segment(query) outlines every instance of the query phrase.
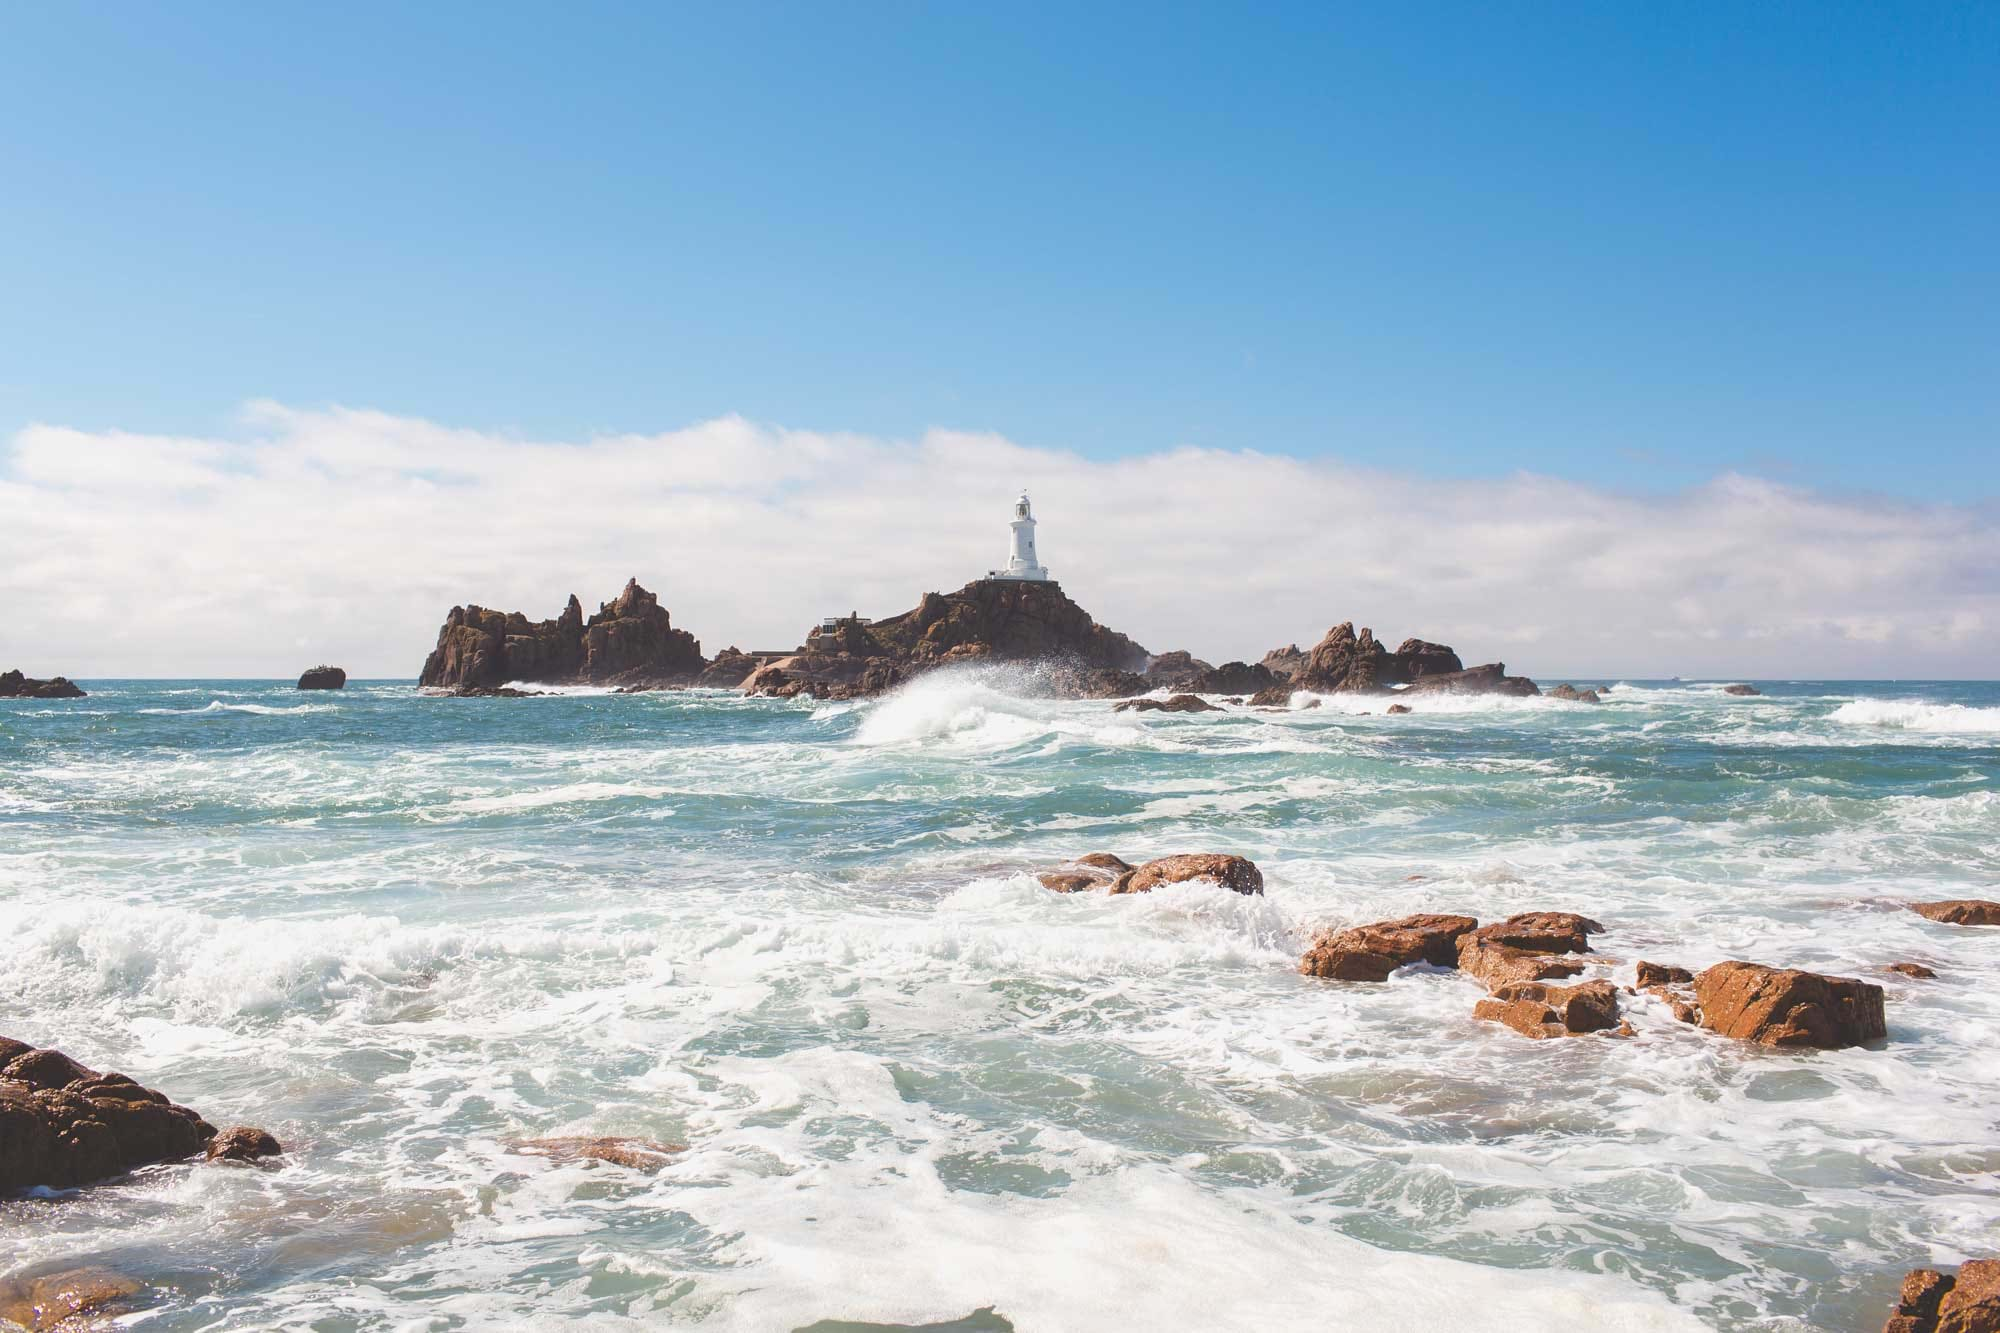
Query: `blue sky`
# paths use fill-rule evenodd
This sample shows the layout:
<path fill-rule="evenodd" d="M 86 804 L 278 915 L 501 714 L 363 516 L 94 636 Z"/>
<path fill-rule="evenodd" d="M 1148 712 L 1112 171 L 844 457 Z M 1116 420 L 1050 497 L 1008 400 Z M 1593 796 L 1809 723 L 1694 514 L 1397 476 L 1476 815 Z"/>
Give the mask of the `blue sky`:
<path fill-rule="evenodd" d="M 1963 502 L 2000 490 L 2000 5 L 1582 4 L 1233 7 L 958 5 L 13 5 L 0 29 L 0 434 L 37 422 L 179 434 L 225 433 L 245 400 L 363 407 L 537 439 L 671 429 L 731 412 L 788 427 L 906 438 L 947 426 L 1107 460 L 1182 444 L 1264 450 L 1435 477 L 1502 476 L 1524 468 L 1619 490 L 1663 491 L 1734 469 L 1820 489 Z"/>

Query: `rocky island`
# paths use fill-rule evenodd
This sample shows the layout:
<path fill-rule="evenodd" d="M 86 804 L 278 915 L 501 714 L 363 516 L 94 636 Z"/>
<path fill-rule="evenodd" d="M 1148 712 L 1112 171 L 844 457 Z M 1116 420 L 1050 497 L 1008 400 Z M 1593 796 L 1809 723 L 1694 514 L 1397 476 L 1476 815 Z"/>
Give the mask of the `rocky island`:
<path fill-rule="evenodd" d="M 465 693 L 491 693 L 510 682 L 652 686 L 693 684 L 707 664 L 693 635 L 672 626 L 669 612 L 633 578 L 620 594 L 586 620 L 580 602 L 573 594 L 560 616 L 533 623 L 521 612 L 501 612 L 474 605 L 452 607 L 420 675 L 419 686 Z"/>
<path fill-rule="evenodd" d="M 0 698 L 66 699 L 86 697 L 86 691 L 66 678 L 58 676 L 45 680 L 27 678 L 19 669 L 0 672 Z"/>

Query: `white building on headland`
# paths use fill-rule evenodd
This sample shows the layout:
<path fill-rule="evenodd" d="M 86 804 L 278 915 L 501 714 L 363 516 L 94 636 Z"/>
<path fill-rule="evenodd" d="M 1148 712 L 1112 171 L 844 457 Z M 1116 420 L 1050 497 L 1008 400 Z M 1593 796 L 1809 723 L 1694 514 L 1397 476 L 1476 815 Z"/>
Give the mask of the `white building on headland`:
<path fill-rule="evenodd" d="M 1038 562 L 1035 540 L 1036 521 L 1033 516 L 1028 495 L 1024 490 L 1015 503 L 1011 522 L 1012 538 L 1011 554 L 1005 568 L 989 570 L 988 578 L 1028 581 L 1051 581 L 1049 571 Z"/>

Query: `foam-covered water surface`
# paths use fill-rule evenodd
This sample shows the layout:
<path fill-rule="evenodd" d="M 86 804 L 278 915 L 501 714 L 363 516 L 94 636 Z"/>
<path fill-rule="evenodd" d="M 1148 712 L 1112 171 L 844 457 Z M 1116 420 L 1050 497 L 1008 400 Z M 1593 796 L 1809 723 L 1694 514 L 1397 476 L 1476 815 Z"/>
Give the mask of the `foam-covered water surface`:
<path fill-rule="evenodd" d="M 1939 926 L 1901 908 L 1910 899 L 2000 895 L 2000 685 L 1778 682 L 1745 699 L 1704 684 L 1615 681 L 1604 705 L 1493 699 L 1418 700 L 1411 716 L 1386 716 L 1387 700 L 1336 696 L 1287 710 L 1162 715 L 1039 697 L 1029 674 L 940 672 L 876 702 L 819 704 L 704 692 L 449 700 L 369 681 L 324 696 L 257 682 L 93 682 L 75 704 L 0 700 L 0 1031 L 129 1073 L 222 1122 L 263 1124 L 292 1148 L 279 1170 L 168 1165 L 98 1188 L 0 1201 L 0 1275 L 56 1261 L 104 1262 L 149 1284 L 131 1328 L 442 1329 L 556 1325 L 776 1329 L 934 1323 L 967 1328 L 1878 1329 L 1904 1269 L 2000 1251 L 2000 930 Z M 1295 960 L 1317 929 L 1430 909 L 1492 917 L 1534 908 L 1581 910 L 1605 923 L 1604 954 L 1701 966 L 1733 956 L 1869 977 L 1887 985 L 1890 1039 L 1877 1050 L 1772 1054 L 1679 1025 L 1650 997 L 1627 1000 L 1639 1037 L 1537 1043 L 1471 1019 L 1473 982 L 1420 967 L 1373 986 L 1303 979 Z M 1267 875 L 1262 899 L 1197 884 L 1130 896 L 1049 894 L 1032 872 L 1082 851 L 1246 853 Z M 512 1139 L 630 1134 L 688 1146 L 657 1174 L 522 1155 Z M 1934 983 L 1884 976 L 1900 960 L 1934 966 Z"/>

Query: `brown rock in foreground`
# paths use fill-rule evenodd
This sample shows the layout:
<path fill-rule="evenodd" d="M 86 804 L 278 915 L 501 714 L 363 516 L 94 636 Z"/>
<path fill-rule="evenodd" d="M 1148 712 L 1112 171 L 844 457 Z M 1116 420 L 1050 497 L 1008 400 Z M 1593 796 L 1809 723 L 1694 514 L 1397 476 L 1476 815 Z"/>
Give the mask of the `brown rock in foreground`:
<path fill-rule="evenodd" d="M 1209 703 L 1194 694 L 1178 694 L 1164 701 L 1150 698 L 1130 699 L 1115 704 L 1113 712 L 1138 711 L 1157 711 L 1183 713 L 1213 712 L 1224 711 L 1220 706 Z"/>
<path fill-rule="evenodd" d="M 1688 969 L 1675 965 L 1663 965 L 1641 960 L 1636 966 L 1636 985 L 1640 988 L 1690 983 L 1694 980 L 1694 974 Z"/>
<path fill-rule="evenodd" d="M 1868 982 L 1731 960 L 1714 966 L 1697 975 L 1694 985 L 1701 1025 L 1724 1035 L 1775 1047 L 1844 1048 L 1886 1037 L 1883 988 Z"/>
<path fill-rule="evenodd" d="M 0 698 L 62 699 L 87 697 L 86 692 L 65 677 L 58 676 L 45 680 L 28 678 L 18 669 L 0 672 Z"/>
<path fill-rule="evenodd" d="M 0 1279 L 0 1320 L 40 1333 L 98 1325 L 79 1318 L 93 1313 L 108 1314 L 121 1302 L 142 1290 L 142 1284 L 122 1274 L 106 1268 L 91 1266 L 44 1274 Z"/>
<path fill-rule="evenodd" d="M 1502 985 L 1475 1006 L 1474 1018 L 1502 1023 L 1529 1037 L 1542 1038 L 1578 1035 L 1617 1028 L 1620 1020 L 1616 988 L 1607 980 L 1594 980 L 1566 986 L 1535 982 L 1518 982 Z"/>
<path fill-rule="evenodd" d="M 1603 931 L 1601 924 L 1573 912 L 1539 912 L 1519 914 L 1469 932 L 1458 941 L 1458 967 L 1493 989 L 1512 983 L 1547 981 L 1577 975 L 1583 971 L 1583 964 L 1553 955 L 1589 952 L 1588 935 Z"/>
<path fill-rule="evenodd" d="M 506 1145 L 511 1151 L 546 1158 L 556 1162 L 599 1161 L 649 1172 L 656 1171 L 670 1162 L 673 1156 L 686 1151 L 685 1145 L 669 1144 L 633 1137 L 559 1136 L 529 1140 L 508 1140 Z"/>
<path fill-rule="evenodd" d="M 1555 953 L 1587 952 L 1589 948 L 1588 935 L 1603 932 L 1605 927 L 1591 919 L 1571 912 L 1532 912 L 1514 915 L 1502 921 L 1479 928 L 1474 934 L 1480 940 L 1532 952 Z"/>
<path fill-rule="evenodd" d="M 1146 892 L 1163 885 L 1205 878 L 1244 895 L 1262 894 L 1264 890 L 1263 876 L 1255 864 L 1244 857 L 1228 854 L 1197 853 L 1173 855 L 1149 861 L 1134 869 L 1121 874 L 1109 890 L 1115 894 Z"/>
<path fill-rule="evenodd" d="M 1420 914 L 1329 932 L 1315 941 L 1302 958 L 1298 969 L 1304 974 L 1328 979 L 1377 982 L 1385 980 L 1398 967 L 1418 962 L 1444 967 L 1457 967 L 1459 939 L 1478 925 L 1473 917 L 1451 915 Z"/>
<path fill-rule="evenodd" d="M 0 1191 L 42 1186 L 64 1188 L 119 1175 L 141 1166 L 188 1157 L 202 1150 L 217 1132 L 193 1110 L 171 1103 L 163 1094 L 144 1088 L 122 1074 L 93 1072 L 57 1051 L 36 1049 L 11 1039 L 0 1038 L 0 1054 L 7 1058 L 0 1070 Z"/>
<path fill-rule="evenodd" d="M 669 614 L 652 594 L 631 579 L 615 600 L 604 604 L 586 622 L 578 599 L 573 594 L 563 612 L 552 620 L 531 623 L 520 612 L 498 612 L 474 605 L 452 608 L 420 676 L 420 686 L 436 688 L 470 687 L 492 689 L 513 681 L 549 684 L 690 684 L 707 666 L 695 637 L 672 626 Z"/>
<path fill-rule="evenodd" d="M 1949 924 L 1973 926 L 2000 926 L 2000 903 L 1988 900 L 1944 900 L 1909 904 L 1910 909 L 1931 920 Z"/>
<path fill-rule="evenodd" d="M 1912 1270 L 1903 1281 L 1899 1302 L 1884 1327 L 1884 1333 L 2000 1333 L 2000 1260 L 1969 1260 L 1952 1276 L 1928 1269 Z"/>
<path fill-rule="evenodd" d="M 348 676 L 342 667 L 321 664 L 308 669 L 298 679 L 296 688 L 300 690 L 339 690 L 344 688 Z"/>

